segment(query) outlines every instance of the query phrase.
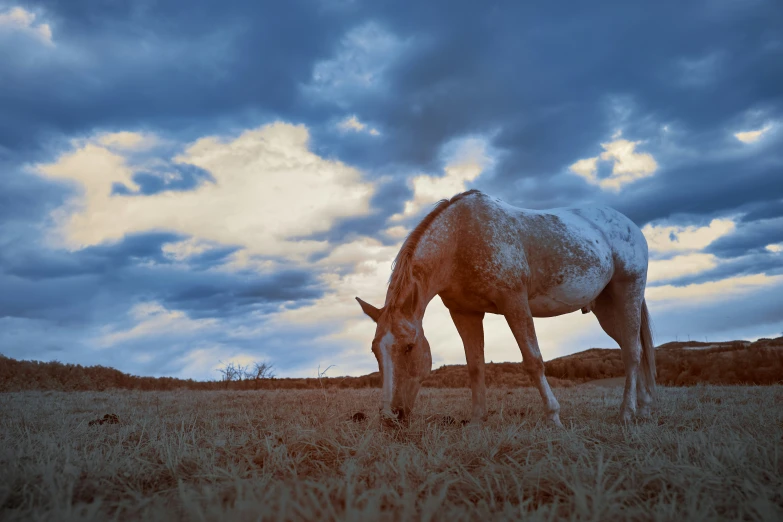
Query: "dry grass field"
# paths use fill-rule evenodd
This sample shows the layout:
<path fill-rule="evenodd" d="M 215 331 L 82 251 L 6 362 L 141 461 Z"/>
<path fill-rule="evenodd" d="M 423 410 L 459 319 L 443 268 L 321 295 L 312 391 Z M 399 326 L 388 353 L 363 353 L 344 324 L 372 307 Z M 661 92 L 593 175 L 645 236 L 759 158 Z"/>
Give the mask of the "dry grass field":
<path fill-rule="evenodd" d="M 462 427 L 459 421 L 468 415 L 469 389 L 424 389 L 411 426 L 403 430 L 380 429 L 377 416 L 379 390 L 317 390 L 135 392 L 29 392 L 0 394 L 0 520 L 240 520 L 595 520 L 650 520 L 673 521 L 726 520 L 783 520 L 783 386 L 662 388 L 653 420 L 625 427 L 618 422 L 621 388 L 585 385 L 554 390 L 562 404 L 563 431 L 541 424 L 541 403 L 534 389 L 489 389 L 490 420 L 482 428 Z M 107 414 L 117 414 L 120 423 L 92 423 Z M 366 420 L 351 420 L 356 412 L 366 413 Z"/>

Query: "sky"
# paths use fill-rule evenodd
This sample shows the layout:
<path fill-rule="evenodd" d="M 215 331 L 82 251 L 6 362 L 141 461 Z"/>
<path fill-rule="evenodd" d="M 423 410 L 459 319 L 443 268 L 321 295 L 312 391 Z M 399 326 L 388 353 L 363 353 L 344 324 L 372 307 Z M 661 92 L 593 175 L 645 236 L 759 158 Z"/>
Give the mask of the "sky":
<path fill-rule="evenodd" d="M 131 2 L 72 0 L 19 2 L 0 0 L 0 353 L 12 358 L 110 366 L 138 375 L 215 379 L 222 363 L 271 362 L 278 376 L 311 376 L 331 365 L 328 375 L 362 375 L 378 369 L 370 348 L 375 324 L 360 311 L 354 296 L 382 305 L 393 259 L 407 233 L 437 201 L 473 187 L 522 208 L 537 209 L 603 203 L 624 212 L 642 228 L 650 248 L 647 299 L 658 343 L 676 340 L 716 341 L 780 336 L 783 331 L 783 28 L 783 7 L 778 0 L 609 1 L 519 2 L 292 0 L 286 2 L 135 0 Z M 594 347 L 616 347 L 591 314 L 535 320 L 545 360 Z M 435 297 L 423 319 L 435 366 L 464 363 L 462 344 L 441 302 Z M 486 317 L 486 361 L 521 361 L 521 355 L 502 317 Z"/>

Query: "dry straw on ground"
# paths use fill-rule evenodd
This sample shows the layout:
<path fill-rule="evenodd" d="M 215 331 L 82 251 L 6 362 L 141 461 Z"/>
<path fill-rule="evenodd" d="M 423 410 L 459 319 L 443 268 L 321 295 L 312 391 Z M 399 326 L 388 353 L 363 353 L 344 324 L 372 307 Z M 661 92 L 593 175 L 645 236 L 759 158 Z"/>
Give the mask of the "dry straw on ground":
<path fill-rule="evenodd" d="M 566 429 L 560 432 L 542 424 L 540 400 L 534 390 L 489 390 L 490 417 L 484 428 L 461 427 L 469 406 L 469 390 L 424 390 L 411 427 L 401 431 L 379 429 L 377 414 L 378 390 L 203 392 L 32 392 L 0 394 L 0 519 L 7 520 L 368 520 L 643 520 L 690 521 L 730 519 L 783 521 L 783 388 L 779 386 L 663 388 L 653 420 L 626 427 L 617 421 L 621 389 L 580 386 L 557 390 Z M 88 423 L 114 413 L 120 423 Z"/>

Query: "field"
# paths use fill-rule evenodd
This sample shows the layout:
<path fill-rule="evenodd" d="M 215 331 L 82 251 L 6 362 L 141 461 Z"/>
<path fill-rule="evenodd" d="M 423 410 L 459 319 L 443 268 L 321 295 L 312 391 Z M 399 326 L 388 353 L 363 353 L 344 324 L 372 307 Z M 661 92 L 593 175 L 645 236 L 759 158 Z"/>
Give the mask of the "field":
<path fill-rule="evenodd" d="M 783 386 L 661 388 L 654 419 L 623 427 L 617 415 L 622 390 L 608 383 L 556 389 L 566 429 L 559 431 L 541 423 L 541 404 L 535 389 L 489 389 L 488 399 L 491 415 L 483 428 L 461 426 L 469 411 L 469 389 L 424 389 L 411 426 L 403 430 L 380 429 L 377 417 L 379 390 L 341 390 L 26 392 L 0 394 L 0 519 L 5 520 L 402 520 L 666 520 L 783 520 Z M 92 423 L 108 414 L 116 414 L 119 422 Z M 351 418 L 360 411 L 367 419 Z"/>

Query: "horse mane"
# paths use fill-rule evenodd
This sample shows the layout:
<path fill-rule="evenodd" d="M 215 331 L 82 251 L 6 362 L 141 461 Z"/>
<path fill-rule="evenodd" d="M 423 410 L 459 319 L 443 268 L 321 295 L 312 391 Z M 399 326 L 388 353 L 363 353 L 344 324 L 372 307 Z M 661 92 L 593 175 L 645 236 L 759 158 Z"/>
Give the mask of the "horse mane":
<path fill-rule="evenodd" d="M 391 307 L 395 305 L 409 282 L 414 280 L 412 258 L 421 238 L 435 219 L 451 205 L 469 195 L 480 193 L 476 188 L 455 195 L 451 198 L 438 201 L 433 208 L 410 233 L 405 240 L 392 265 L 392 273 L 390 277 L 387 298 L 387 306 Z"/>

